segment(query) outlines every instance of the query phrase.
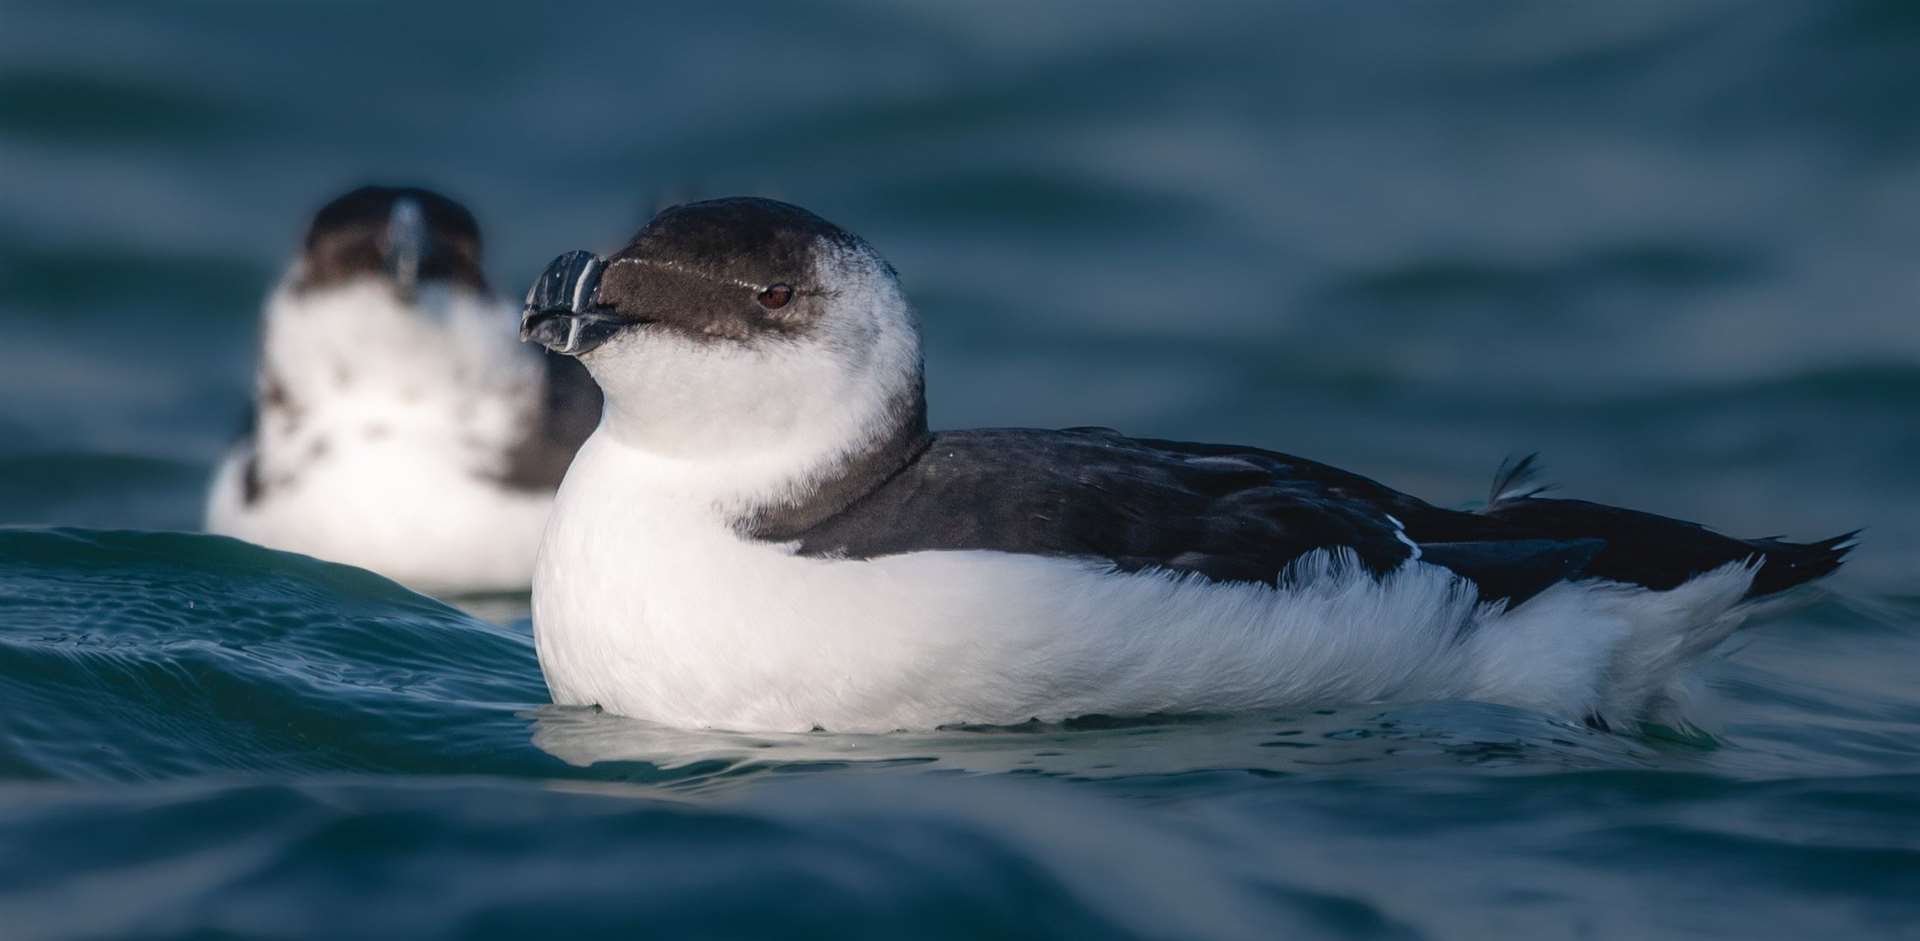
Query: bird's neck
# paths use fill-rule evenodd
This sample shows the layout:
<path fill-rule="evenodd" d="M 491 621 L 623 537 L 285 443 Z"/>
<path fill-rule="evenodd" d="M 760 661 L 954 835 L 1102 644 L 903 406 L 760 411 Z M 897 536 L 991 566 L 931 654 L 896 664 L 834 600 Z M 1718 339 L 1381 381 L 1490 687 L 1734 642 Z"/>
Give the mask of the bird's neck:
<path fill-rule="evenodd" d="M 924 396 L 916 386 L 910 402 L 900 404 L 891 428 L 866 446 L 837 456 L 819 467 L 795 485 L 747 507 L 735 525 L 745 536 L 778 543 L 796 539 L 876 490 L 918 458 L 933 440 L 927 424 Z"/>
<path fill-rule="evenodd" d="M 794 538 L 875 490 L 921 454 L 930 441 L 922 386 L 917 376 L 911 384 L 877 403 L 849 430 L 836 435 L 793 434 L 772 440 L 759 450 L 701 454 L 659 446 L 632 424 L 632 419 L 610 399 L 592 450 L 618 454 L 627 492 L 646 490 L 648 499 L 695 510 L 740 535 L 760 540 L 783 541 Z"/>

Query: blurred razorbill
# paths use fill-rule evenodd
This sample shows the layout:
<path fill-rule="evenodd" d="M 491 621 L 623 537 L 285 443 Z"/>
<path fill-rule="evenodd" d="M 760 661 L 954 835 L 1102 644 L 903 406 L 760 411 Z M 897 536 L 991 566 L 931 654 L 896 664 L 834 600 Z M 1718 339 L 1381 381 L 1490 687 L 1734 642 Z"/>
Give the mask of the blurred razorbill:
<path fill-rule="evenodd" d="M 205 520 L 208 531 L 377 571 L 422 591 L 452 594 L 526 589 L 553 494 L 570 459 L 600 418 L 600 394 L 576 362 L 517 343 L 515 309 L 493 296 L 481 269 L 481 235 L 471 212 L 445 196 L 420 188 L 367 186 L 342 195 L 317 212 L 293 266 L 266 300 L 253 417 L 216 473 Z"/>

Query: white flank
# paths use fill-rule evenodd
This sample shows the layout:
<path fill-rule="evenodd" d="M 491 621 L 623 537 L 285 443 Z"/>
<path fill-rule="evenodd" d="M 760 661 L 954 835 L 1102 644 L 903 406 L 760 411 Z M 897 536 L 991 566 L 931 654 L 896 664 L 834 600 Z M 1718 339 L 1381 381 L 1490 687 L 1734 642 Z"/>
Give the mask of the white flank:
<path fill-rule="evenodd" d="M 603 429 L 585 446 L 564 483 L 535 576 L 534 612 L 539 658 L 557 703 L 599 705 L 612 712 L 677 726 L 753 730 L 890 731 L 959 723 L 1006 724 L 1086 715 L 1232 711 L 1324 703 L 1468 699 L 1520 705 L 1578 721 L 1591 713 L 1622 722 L 1659 710 L 1685 664 L 1732 632 L 1751 572 L 1734 566 L 1663 593 L 1593 582 L 1557 585 L 1515 610 L 1479 603 L 1471 586 L 1436 566 L 1411 561 L 1381 581 L 1327 552 L 1301 559 L 1281 589 L 1148 572 L 1121 574 L 1098 562 L 987 552 L 921 552 L 864 561 L 806 558 L 736 536 L 717 507 L 727 502 L 708 483 L 724 475 L 700 462 L 664 460 L 618 442 Z"/>

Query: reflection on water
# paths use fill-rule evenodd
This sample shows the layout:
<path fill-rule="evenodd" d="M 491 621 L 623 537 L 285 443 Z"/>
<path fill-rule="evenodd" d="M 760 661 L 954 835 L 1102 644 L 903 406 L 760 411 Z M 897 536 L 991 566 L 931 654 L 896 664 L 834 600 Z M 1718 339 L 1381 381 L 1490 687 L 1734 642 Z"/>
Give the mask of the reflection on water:
<path fill-rule="evenodd" d="M 587 708 L 547 706 L 533 712 L 533 744 L 569 764 L 618 779 L 626 769 L 648 781 L 668 772 L 677 788 L 716 790 L 758 775 L 836 771 L 1036 775 L 1085 781 L 1170 776 L 1212 771 L 1275 775 L 1338 770 L 1380 772 L 1457 768 L 1508 768 L 1533 772 L 1587 768 L 1651 766 L 1659 762 L 1658 745 L 1496 706 L 1451 703 L 1445 704 L 1324 708 L 1266 716 L 1196 717 L 1126 720 L 1085 719 L 1062 724 L 874 735 L 824 733 L 754 734 L 672 729 Z"/>

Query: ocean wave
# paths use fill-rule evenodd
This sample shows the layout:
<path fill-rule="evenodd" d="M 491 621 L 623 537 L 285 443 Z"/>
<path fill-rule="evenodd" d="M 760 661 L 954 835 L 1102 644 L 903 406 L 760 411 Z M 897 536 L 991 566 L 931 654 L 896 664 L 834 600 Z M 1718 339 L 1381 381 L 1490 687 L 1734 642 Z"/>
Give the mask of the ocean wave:
<path fill-rule="evenodd" d="M 0 529 L 0 695 L 12 715 L 0 765 L 18 776 L 74 779 L 159 777 L 237 771 L 377 771 L 502 772 L 549 763 L 528 746 L 514 711 L 546 698 L 527 637 L 479 621 L 365 571 L 211 536 L 165 533 Z"/>

